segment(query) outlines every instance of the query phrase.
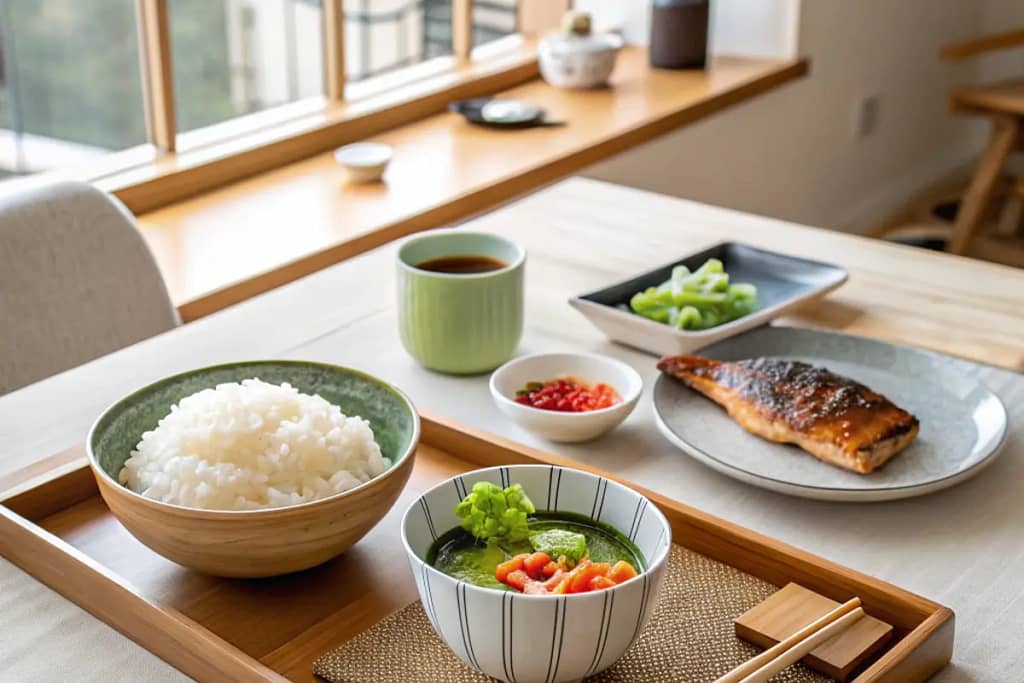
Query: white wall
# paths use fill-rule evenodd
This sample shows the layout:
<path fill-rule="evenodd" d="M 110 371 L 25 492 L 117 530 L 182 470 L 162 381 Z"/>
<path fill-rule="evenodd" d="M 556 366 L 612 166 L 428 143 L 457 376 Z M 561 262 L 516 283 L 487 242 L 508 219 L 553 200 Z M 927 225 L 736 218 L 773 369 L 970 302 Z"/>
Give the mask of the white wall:
<path fill-rule="evenodd" d="M 811 75 L 740 106 L 589 168 L 584 175 L 809 224 L 855 231 L 868 228 L 902 205 L 914 192 L 970 161 L 977 153 L 985 129 L 981 123 L 947 114 L 947 91 L 953 83 L 976 80 L 982 71 L 975 62 L 951 63 L 938 61 L 937 52 L 942 43 L 973 38 L 1022 12 L 1022 0 L 806 0 L 799 5 L 799 53 L 812 58 Z M 854 133 L 855 112 L 863 96 L 879 97 L 881 123 L 873 135 L 859 139 Z M 793 9 L 782 2 L 779 12 Z"/>
<path fill-rule="evenodd" d="M 714 0 L 711 5 L 710 48 L 713 53 L 755 56 L 769 56 L 788 57 L 796 54 L 798 20 L 800 0 Z M 619 30 L 630 44 L 647 44 L 649 39 L 651 12 L 649 1 L 631 0 L 574 0 L 574 10 L 592 13 L 596 30 Z"/>
<path fill-rule="evenodd" d="M 1024 27 L 1024 0 L 985 0 L 986 8 L 982 18 L 982 34 L 993 34 Z M 1024 48 L 1001 51 L 978 57 L 977 61 L 983 80 L 994 81 L 1013 77 L 1020 78 L 1024 73 Z"/>
<path fill-rule="evenodd" d="M 627 42 L 634 44 L 646 44 L 649 31 L 650 9 L 650 2 L 634 0 L 574 0 L 573 5 L 574 11 L 588 12 L 592 14 L 595 30 L 601 31 L 614 30 L 620 31 Z"/>
<path fill-rule="evenodd" d="M 797 0 L 759 0 L 755 3 L 748 0 L 718 0 L 711 3 L 710 50 L 713 54 L 790 58 L 798 54 L 798 34 L 801 1 Z"/>

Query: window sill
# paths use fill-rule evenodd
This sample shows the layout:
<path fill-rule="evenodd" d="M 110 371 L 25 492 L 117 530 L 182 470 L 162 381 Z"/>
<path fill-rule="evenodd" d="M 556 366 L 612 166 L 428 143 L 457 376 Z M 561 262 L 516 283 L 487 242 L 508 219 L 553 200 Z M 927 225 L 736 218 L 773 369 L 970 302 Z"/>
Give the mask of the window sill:
<path fill-rule="evenodd" d="M 392 144 L 396 152 L 382 184 L 346 187 L 330 153 L 322 153 L 140 217 L 143 233 L 155 255 L 184 320 L 195 319 L 278 286 L 399 237 L 468 217 L 570 174 L 604 158 L 764 93 L 807 73 L 807 60 L 717 59 L 707 71 L 650 70 L 645 49 L 627 47 L 620 56 L 611 88 L 594 91 L 563 91 L 534 80 L 500 94 L 529 100 L 549 110 L 552 118 L 569 122 L 566 126 L 507 132 L 470 126 L 455 114 L 439 113 L 395 128 L 388 109 L 369 116 L 352 135 Z M 193 193 L 207 188 L 204 182 L 187 180 Z M 292 160 L 269 156 L 280 164 Z M 537 65 L 523 66 L 524 74 Z"/>
<path fill-rule="evenodd" d="M 153 161 L 88 178 L 99 187 L 118 196 L 134 213 L 145 213 L 192 196 L 313 155 L 444 111 L 449 102 L 494 93 L 538 77 L 535 42 L 512 36 L 499 44 L 478 49 L 472 62 L 460 66 L 453 58 L 438 58 L 393 74 L 350 86 L 349 100 L 328 106 L 321 97 L 304 100 L 179 135 L 180 152 L 161 155 Z"/>

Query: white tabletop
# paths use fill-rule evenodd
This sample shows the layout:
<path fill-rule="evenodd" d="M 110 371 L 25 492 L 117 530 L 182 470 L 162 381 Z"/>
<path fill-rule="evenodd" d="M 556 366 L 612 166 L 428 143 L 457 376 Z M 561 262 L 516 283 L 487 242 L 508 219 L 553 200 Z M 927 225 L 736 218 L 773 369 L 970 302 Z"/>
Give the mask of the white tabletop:
<path fill-rule="evenodd" d="M 673 449 L 656 431 L 648 390 L 633 416 L 618 430 L 594 443 L 577 446 L 556 445 L 532 437 L 504 419 L 491 404 L 484 377 L 452 378 L 421 369 L 403 350 L 397 338 L 393 283 L 394 245 L 389 245 L 240 305 L 0 398 L 0 476 L 53 453 L 83 442 L 88 426 L 107 405 L 127 392 L 170 373 L 212 363 L 255 358 L 302 358 L 358 367 L 398 384 L 422 407 L 496 433 L 606 469 L 682 501 L 901 586 L 952 607 L 957 615 L 954 662 L 936 678 L 943 681 L 1020 681 L 1024 665 L 1024 376 L 997 368 L 963 365 L 1001 395 L 1010 412 L 1011 436 L 1002 457 L 980 476 L 954 489 L 918 499 L 882 504 L 834 504 L 791 498 L 753 488 L 721 476 Z M 558 234 L 518 230 L 513 219 L 527 208 L 585 189 L 657 202 L 660 210 L 753 226 L 778 222 L 575 179 L 477 221 L 478 226 L 522 239 L 530 252 L 527 281 L 527 330 L 519 353 L 565 349 L 590 350 L 616 357 L 637 368 L 650 388 L 656 375 L 653 357 L 609 343 L 564 303 L 568 296 L 641 269 L 601 243 L 561 242 Z M 174 681 L 184 676 L 8 563 L 0 559 L 0 681 L 109 680 Z M 646 258 L 657 264 L 703 245 L 684 244 L 667 254 L 664 244 L 650 243 Z M 649 226 L 635 230 L 623 225 L 622 238 L 633 244 Z M 607 256 L 608 268 L 587 265 Z"/>

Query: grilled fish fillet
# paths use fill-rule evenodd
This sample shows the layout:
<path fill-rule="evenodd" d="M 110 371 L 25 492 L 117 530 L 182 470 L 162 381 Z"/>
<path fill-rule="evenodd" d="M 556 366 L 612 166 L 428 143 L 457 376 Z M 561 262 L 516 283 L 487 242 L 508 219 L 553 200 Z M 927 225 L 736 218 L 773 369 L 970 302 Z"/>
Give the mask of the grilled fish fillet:
<path fill-rule="evenodd" d="M 908 446 L 918 434 L 919 424 L 916 418 L 862 384 L 805 363 L 767 358 L 750 359 L 737 362 L 722 362 L 698 356 L 663 357 L 657 367 L 722 406 L 733 420 L 750 433 L 775 442 L 795 444 L 822 461 L 862 474 L 871 473 Z"/>

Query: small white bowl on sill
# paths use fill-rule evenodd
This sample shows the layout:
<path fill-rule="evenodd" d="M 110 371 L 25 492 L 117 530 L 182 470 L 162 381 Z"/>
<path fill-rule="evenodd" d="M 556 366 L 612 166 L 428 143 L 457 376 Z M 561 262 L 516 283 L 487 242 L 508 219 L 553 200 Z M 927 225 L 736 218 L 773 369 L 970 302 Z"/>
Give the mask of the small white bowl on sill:
<path fill-rule="evenodd" d="M 393 155 L 392 147 L 382 143 L 361 142 L 343 146 L 334 152 L 335 161 L 345 169 L 347 182 L 359 184 L 377 182 L 381 179 Z"/>
<path fill-rule="evenodd" d="M 542 353 L 515 358 L 494 371 L 490 379 L 490 390 L 497 407 L 508 417 L 525 429 L 551 441 L 560 442 L 580 442 L 594 439 L 608 432 L 625 420 L 635 407 L 642 392 L 643 382 L 639 374 L 629 365 L 612 358 L 595 354 L 579 353 Z M 564 412 L 540 409 L 518 403 L 514 400 L 517 392 L 529 382 L 548 381 L 567 376 L 575 377 L 590 384 L 606 383 L 617 391 L 623 401 L 607 408 L 584 412 Z"/>

